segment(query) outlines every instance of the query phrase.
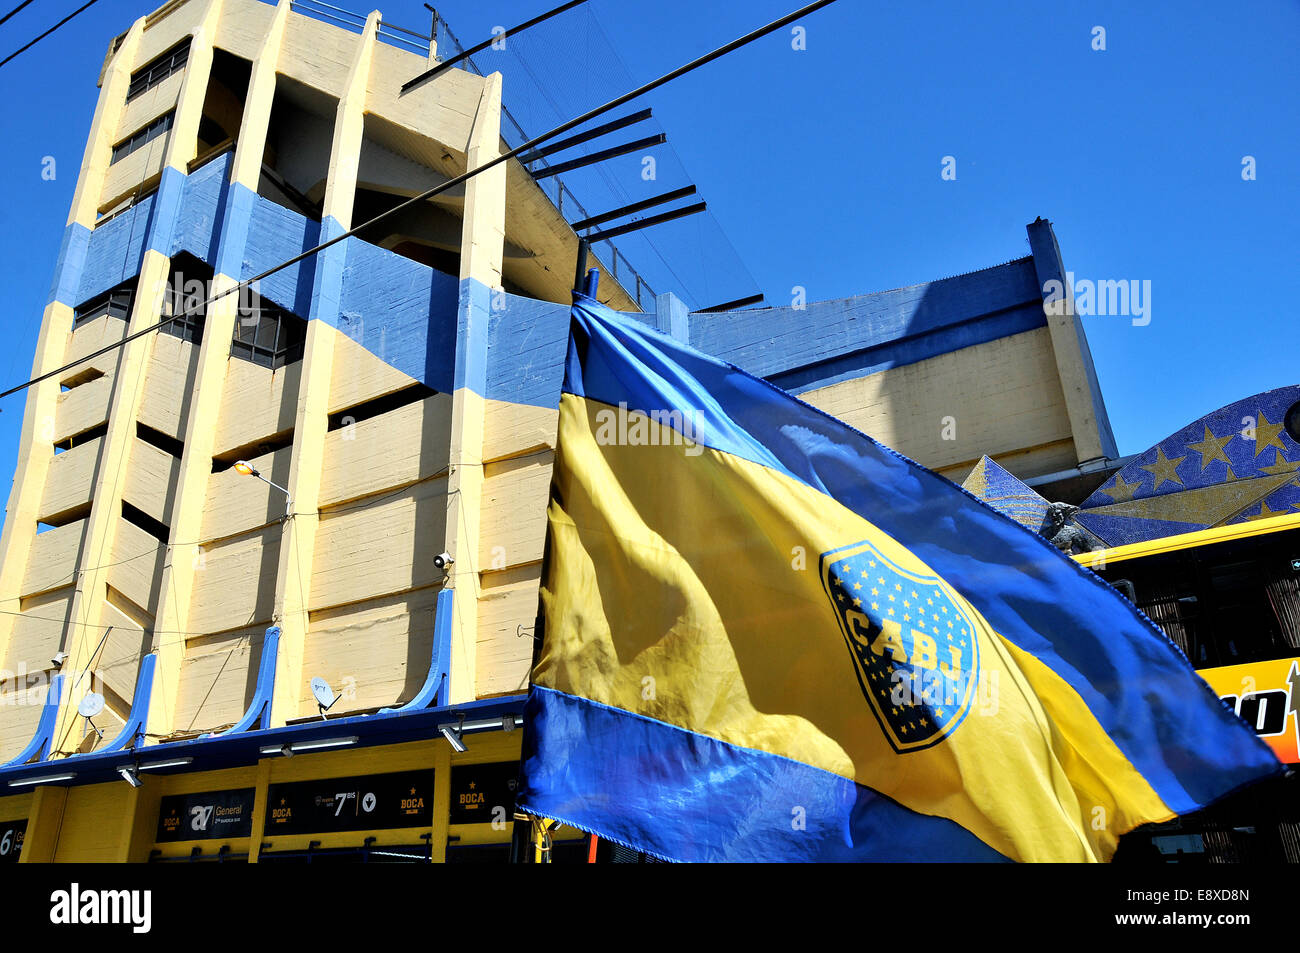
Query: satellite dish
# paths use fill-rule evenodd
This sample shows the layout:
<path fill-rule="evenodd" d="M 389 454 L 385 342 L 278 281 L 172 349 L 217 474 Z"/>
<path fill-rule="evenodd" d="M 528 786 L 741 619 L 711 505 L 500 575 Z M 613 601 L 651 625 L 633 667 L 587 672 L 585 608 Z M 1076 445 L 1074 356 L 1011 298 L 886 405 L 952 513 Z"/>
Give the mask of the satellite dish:
<path fill-rule="evenodd" d="M 310 681 L 311 691 L 318 704 L 319 711 L 324 719 L 324 713 L 333 706 L 342 695 L 336 695 L 328 682 L 320 677 L 313 677 Z"/>
<path fill-rule="evenodd" d="M 327 708 L 332 705 L 335 699 L 335 694 L 327 681 L 319 677 L 313 677 L 310 684 L 313 695 L 321 706 Z"/>
<path fill-rule="evenodd" d="M 102 694 L 90 691 L 78 702 L 77 710 L 87 721 L 90 727 L 94 729 L 99 738 L 103 737 L 103 731 L 93 723 L 93 717 L 102 712 L 105 706 L 105 701 Z"/>
<path fill-rule="evenodd" d="M 92 691 L 87 693 L 78 703 L 77 710 L 83 717 L 92 718 L 102 712 L 105 706 L 105 700 L 103 695 Z"/>

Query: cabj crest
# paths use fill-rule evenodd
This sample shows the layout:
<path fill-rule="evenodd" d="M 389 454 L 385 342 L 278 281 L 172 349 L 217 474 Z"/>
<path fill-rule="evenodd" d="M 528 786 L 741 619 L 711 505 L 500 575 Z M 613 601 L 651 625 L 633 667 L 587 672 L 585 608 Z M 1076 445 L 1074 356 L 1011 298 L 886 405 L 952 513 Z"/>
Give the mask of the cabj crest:
<path fill-rule="evenodd" d="M 956 730 L 968 712 L 974 698 L 979 672 L 978 642 L 972 617 L 936 576 L 923 576 L 897 566 L 866 541 L 821 555 L 820 568 L 824 587 L 835 609 L 861 690 L 894 751 L 904 753 L 931 747 Z"/>

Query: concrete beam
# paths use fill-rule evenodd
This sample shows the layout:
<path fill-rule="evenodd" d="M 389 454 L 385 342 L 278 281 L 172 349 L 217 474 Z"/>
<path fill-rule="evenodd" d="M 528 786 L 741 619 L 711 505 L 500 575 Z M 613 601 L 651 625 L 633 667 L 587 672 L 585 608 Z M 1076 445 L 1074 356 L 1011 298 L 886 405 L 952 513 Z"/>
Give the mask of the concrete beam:
<path fill-rule="evenodd" d="M 1072 289 L 1066 288 L 1066 275 L 1058 243 L 1050 222 L 1040 218 L 1027 226 L 1040 293 L 1047 298 L 1047 282 L 1056 280 L 1065 291 L 1064 299 L 1044 308 L 1073 437 L 1079 462 L 1102 458 L 1115 458 L 1118 453 L 1084 331 L 1074 306 Z"/>

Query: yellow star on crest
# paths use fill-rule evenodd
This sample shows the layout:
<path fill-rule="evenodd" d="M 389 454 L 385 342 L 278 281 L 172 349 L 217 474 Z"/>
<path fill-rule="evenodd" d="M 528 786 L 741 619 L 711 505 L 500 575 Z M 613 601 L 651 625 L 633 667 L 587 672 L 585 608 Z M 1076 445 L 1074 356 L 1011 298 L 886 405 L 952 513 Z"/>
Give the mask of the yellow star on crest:
<path fill-rule="evenodd" d="M 1269 508 L 1267 501 L 1261 502 L 1261 513 L 1247 517 L 1247 521 L 1252 521 L 1264 519 L 1288 513 L 1286 509 L 1279 511 L 1273 511 Z"/>
<path fill-rule="evenodd" d="M 1286 449 L 1279 436 L 1284 426 L 1282 422 L 1275 424 L 1270 424 L 1262 411 L 1258 415 L 1258 420 L 1256 426 L 1256 451 L 1255 456 L 1259 456 L 1266 449 L 1271 446 L 1276 447 L 1283 455 Z"/>
<path fill-rule="evenodd" d="M 1181 457 L 1170 459 L 1165 456 L 1162 447 L 1157 447 L 1157 460 L 1150 465 L 1141 465 L 1141 468 L 1153 474 L 1154 480 L 1153 491 L 1157 491 L 1164 482 L 1172 482 L 1182 487 L 1183 483 L 1176 471 L 1178 467 L 1186 457 Z"/>
<path fill-rule="evenodd" d="M 1300 461 L 1288 461 L 1280 455 L 1276 455 L 1278 461 L 1271 465 L 1258 467 L 1260 473 L 1271 475 L 1280 475 L 1300 469 Z"/>
<path fill-rule="evenodd" d="M 1204 425 L 1204 440 L 1198 443 L 1188 443 L 1188 449 L 1196 451 L 1201 456 L 1201 470 L 1205 470 L 1212 461 L 1219 460 L 1230 466 L 1232 465 L 1224 450 L 1225 445 L 1237 434 L 1235 432 L 1223 437 L 1214 437 L 1209 426 Z"/>
<path fill-rule="evenodd" d="M 1142 480 L 1127 483 L 1119 473 L 1115 478 L 1115 484 L 1113 489 L 1104 489 L 1099 492 L 1111 497 L 1114 502 L 1119 503 L 1128 502 L 1132 500 L 1136 491 L 1141 487 Z"/>

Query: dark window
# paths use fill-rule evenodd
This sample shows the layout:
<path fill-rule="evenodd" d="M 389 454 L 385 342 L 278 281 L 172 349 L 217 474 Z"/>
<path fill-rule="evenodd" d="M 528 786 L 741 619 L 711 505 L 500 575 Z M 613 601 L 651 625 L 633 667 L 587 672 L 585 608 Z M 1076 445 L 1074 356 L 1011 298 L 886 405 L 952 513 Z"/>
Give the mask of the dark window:
<path fill-rule="evenodd" d="M 188 38 L 132 74 L 126 100 L 128 103 L 149 89 L 157 85 L 168 77 L 184 68 L 187 60 L 190 41 Z"/>
<path fill-rule="evenodd" d="M 110 163 L 114 163 L 138 150 L 156 138 L 162 135 L 171 128 L 174 116 L 174 111 L 159 117 L 153 121 L 113 147 Z"/>
<path fill-rule="evenodd" d="M 182 254 L 173 259 L 161 315 L 163 319 L 174 317 L 172 321 L 161 325 L 159 330 L 195 344 L 201 344 L 206 310 L 205 303 L 210 290 L 212 269 L 194 256 Z"/>
<path fill-rule="evenodd" d="M 255 298 L 251 305 L 239 307 L 230 355 L 273 369 L 298 361 L 303 355 L 307 324 L 305 320 L 260 298 Z"/>
<path fill-rule="evenodd" d="M 147 425 L 137 420 L 137 438 L 179 459 L 183 456 L 184 445 L 182 441 L 172 436 Z"/>
<path fill-rule="evenodd" d="M 168 541 L 170 531 L 168 525 L 161 522 L 144 511 L 123 499 L 121 506 L 121 514 L 123 519 L 164 543 Z"/>
<path fill-rule="evenodd" d="M 121 285 L 90 299 L 74 310 L 73 328 L 105 315 L 128 321 L 133 298 L 135 281 L 134 279 L 129 283 Z"/>
<path fill-rule="evenodd" d="M 229 469 L 240 460 L 251 461 L 280 449 L 291 446 L 293 442 L 294 431 L 289 429 L 262 439 L 226 451 L 213 457 L 212 472 L 219 473 Z"/>
<path fill-rule="evenodd" d="M 339 430 L 350 424 L 358 423 L 434 396 L 438 392 L 421 383 L 416 383 L 398 391 L 354 405 L 329 415 L 327 426 L 328 431 Z"/>
<path fill-rule="evenodd" d="M 64 439 L 54 444 L 56 454 L 83 445 L 106 435 L 107 431 L 107 423 L 101 423 Z"/>

